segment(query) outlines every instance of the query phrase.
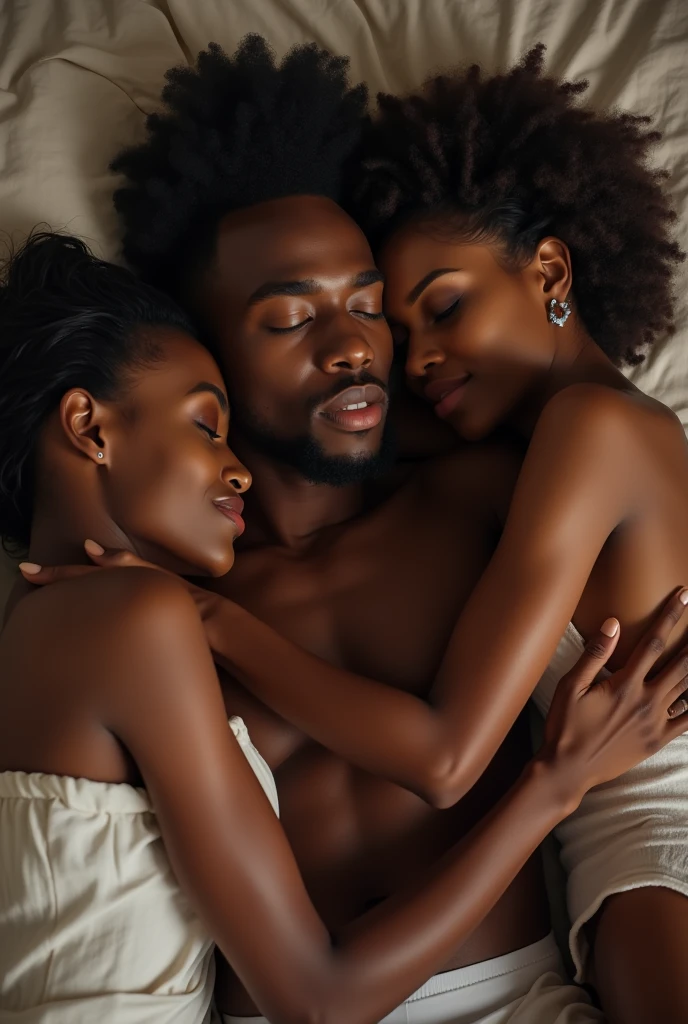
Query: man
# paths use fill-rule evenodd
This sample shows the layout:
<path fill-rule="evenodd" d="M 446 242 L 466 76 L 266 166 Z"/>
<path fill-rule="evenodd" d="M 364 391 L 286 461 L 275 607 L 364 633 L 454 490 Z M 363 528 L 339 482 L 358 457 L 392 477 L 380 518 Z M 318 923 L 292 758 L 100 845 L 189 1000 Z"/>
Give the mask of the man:
<path fill-rule="evenodd" d="M 277 68 L 261 39 L 249 37 L 231 60 L 215 47 L 199 57 L 197 69 L 173 70 L 164 96 L 171 113 L 149 120 L 149 141 L 119 157 L 114 164 L 130 181 L 115 197 L 125 225 L 125 256 L 146 278 L 173 292 L 197 315 L 216 347 L 226 376 L 232 408 L 232 445 L 254 474 L 247 501 L 247 530 L 232 573 L 217 588 L 310 651 L 333 663 L 419 694 L 428 692 L 456 618 L 493 551 L 518 463 L 508 451 L 475 446 L 451 456 L 448 464 L 426 463 L 393 484 L 382 481 L 392 446 L 387 418 L 392 342 L 381 312 L 382 282 L 363 234 L 337 204 L 343 161 L 355 144 L 366 100 L 363 88 L 348 90 L 345 63 L 309 46 L 296 49 Z M 529 750 L 523 722 L 519 722 L 479 784 L 450 811 L 437 811 L 415 795 L 353 768 L 272 713 L 229 678 L 223 679 L 227 709 L 244 716 L 254 741 L 276 773 L 283 821 L 311 895 L 329 927 L 335 933 L 412 880 L 484 815 L 514 778 Z M 447 964 L 447 971 L 491 960 L 539 942 L 549 929 L 537 857 L 527 865 L 482 925 Z M 223 1000 L 237 1015 L 257 1012 L 227 968 L 222 980 Z M 493 991 L 484 1010 L 504 1005 Z"/>

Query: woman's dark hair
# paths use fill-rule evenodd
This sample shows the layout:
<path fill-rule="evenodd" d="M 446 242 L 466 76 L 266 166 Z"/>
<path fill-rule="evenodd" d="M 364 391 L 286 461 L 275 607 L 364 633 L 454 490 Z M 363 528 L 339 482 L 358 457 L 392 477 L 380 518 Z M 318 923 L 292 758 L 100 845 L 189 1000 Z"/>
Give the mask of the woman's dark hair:
<path fill-rule="evenodd" d="M 198 56 L 195 67 L 176 67 L 167 72 L 162 98 L 168 110 L 147 117 L 147 140 L 119 154 L 110 167 L 126 176 L 127 184 L 115 192 L 114 202 L 124 224 L 123 252 L 128 263 L 148 281 L 176 295 L 190 275 L 204 269 L 213 252 L 218 221 L 229 212 L 272 199 L 293 195 L 323 195 L 339 202 L 343 163 L 357 145 L 368 100 L 365 86 L 348 87 L 348 58 L 334 56 L 313 43 L 292 48 L 278 65 L 265 39 L 254 33 L 245 37 L 231 57 L 214 42 Z"/>
<path fill-rule="evenodd" d="M 664 184 L 668 173 L 648 166 L 649 152 L 661 135 L 647 128 L 650 118 L 617 111 L 599 113 L 576 102 L 588 83 L 559 81 L 543 74 L 544 45 L 538 45 L 507 73 L 486 76 L 477 64 L 456 73 L 430 78 L 418 94 L 401 98 L 380 94 L 376 113 L 367 125 L 360 153 L 352 168 L 346 205 L 377 247 L 406 219 L 417 219 L 432 231 L 450 232 L 461 240 L 496 243 L 507 265 L 521 266 L 533 256 L 540 238 L 555 235 L 568 245 L 573 262 L 575 307 L 592 336 L 615 363 L 638 364 L 643 358 L 642 349 L 673 328 L 672 271 L 684 255 L 670 236 L 670 225 L 675 219 Z"/>
<path fill-rule="evenodd" d="M 97 399 L 112 400 L 126 388 L 128 371 L 151 364 L 162 357 L 162 351 L 146 328 L 164 326 L 195 333 L 187 317 L 164 295 L 137 280 L 128 270 L 97 259 L 79 238 L 47 232 L 36 232 L 7 260 L 0 289 L 0 537 L 19 547 L 28 544 L 33 510 L 35 446 L 45 420 L 59 405 L 63 395 L 73 387 L 84 387 Z"/>

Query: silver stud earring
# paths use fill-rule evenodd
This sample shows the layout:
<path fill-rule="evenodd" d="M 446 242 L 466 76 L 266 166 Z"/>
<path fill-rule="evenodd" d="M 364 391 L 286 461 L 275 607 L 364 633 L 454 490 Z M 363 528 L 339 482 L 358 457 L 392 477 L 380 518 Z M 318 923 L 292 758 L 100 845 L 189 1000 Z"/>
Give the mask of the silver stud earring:
<path fill-rule="evenodd" d="M 97 456 L 99 459 L 103 459 L 104 457 L 104 456 L 103 452 L 98 451 Z"/>
<path fill-rule="evenodd" d="M 549 321 L 558 326 L 563 327 L 571 312 L 570 304 L 567 300 L 559 301 L 554 298 L 552 298 L 549 304 L 548 317 Z M 557 315 L 557 305 L 561 310 L 561 315 Z"/>

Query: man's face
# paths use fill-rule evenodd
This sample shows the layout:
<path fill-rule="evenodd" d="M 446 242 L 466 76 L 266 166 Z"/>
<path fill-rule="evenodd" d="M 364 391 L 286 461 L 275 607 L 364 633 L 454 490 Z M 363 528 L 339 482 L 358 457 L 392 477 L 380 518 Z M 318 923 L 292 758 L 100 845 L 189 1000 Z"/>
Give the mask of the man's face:
<path fill-rule="evenodd" d="M 367 241 L 358 227 L 335 203 L 322 197 L 298 196 L 268 201 L 225 216 L 219 224 L 215 256 L 193 301 L 216 340 L 233 410 L 233 428 L 261 452 L 293 467 L 313 482 L 341 484 L 364 478 L 379 469 L 389 446 L 386 437 L 387 385 L 392 357 L 392 338 L 382 314 L 382 277 L 375 267 Z"/>

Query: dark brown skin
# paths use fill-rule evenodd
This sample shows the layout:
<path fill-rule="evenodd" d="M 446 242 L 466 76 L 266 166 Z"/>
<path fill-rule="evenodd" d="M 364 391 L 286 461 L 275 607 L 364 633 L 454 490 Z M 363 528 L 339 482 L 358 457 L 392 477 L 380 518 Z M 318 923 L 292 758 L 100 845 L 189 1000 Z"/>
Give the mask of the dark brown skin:
<path fill-rule="evenodd" d="M 456 614 L 468 598 L 495 544 L 497 523 L 511 480 L 504 453 L 460 454 L 450 478 L 445 467 L 428 468 L 373 513 L 351 520 L 367 507 L 359 488 L 340 491 L 309 485 L 240 443 L 240 432 L 235 442 L 254 470 L 255 487 L 250 497 L 250 526 L 235 573 L 223 580 L 219 588 L 283 634 L 329 662 L 424 696 L 434 677 Z M 327 389 L 326 378 L 366 368 L 384 379 L 388 356 L 383 328 L 351 315 L 351 279 L 372 266 L 368 252 L 346 218 L 325 200 L 299 198 L 268 204 L 225 218 L 220 227 L 214 271 L 196 301 L 223 348 L 225 370 L 237 392 L 247 395 L 260 384 L 262 402 L 288 395 L 269 409 L 276 423 L 301 425 L 288 402 Z M 336 927 L 413 875 L 439 847 L 471 824 L 466 804 L 445 816 L 436 841 L 433 811 L 342 764 L 335 756 L 289 732 L 281 721 L 246 702 L 241 709 L 267 758 L 275 765 L 286 759 L 278 775 L 285 824 L 311 892 L 329 925 Z M 456 717 L 450 723 L 455 765 L 453 785 L 467 791 L 496 751 L 545 666 L 567 620 L 561 612 L 530 632 L 532 644 L 525 648 L 523 629 L 513 627 L 497 646 L 488 640 L 491 615 L 472 616 L 450 647 L 438 685 L 455 675 L 471 680 L 475 692 L 493 693 L 479 682 L 500 673 L 513 699 L 473 714 L 469 695 L 461 694 L 462 729 L 454 741 Z M 521 914 L 525 904 L 536 905 L 525 877 L 522 887 L 449 962 L 449 967 L 495 956 L 539 938 L 545 929 L 543 913 Z M 326 699 L 313 703 L 313 687 L 302 692 L 310 732 L 360 764 L 360 750 L 351 751 L 352 716 L 345 715 L 350 691 L 339 704 L 329 686 L 319 689 Z M 317 295 L 274 297 L 261 307 L 247 306 L 248 298 L 267 281 L 317 279 L 321 290 Z M 385 757 L 385 713 L 353 733 L 373 738 L 372 747 Z M 490 598 L 510 622 L 518 602 L 501 586 Z M 504 751 L 498 771 L 502 786 L 518 766 L 517 754 Z M 270 341 L 263 328 L 273 324 L 306 325 L 293 334 Z M 413 719 L 403 746 L 391 731 L 390 744 L 404 761 L 418 720 Z M 337 452 L 348 438 L 324 431 L 316 418 L 314 428 Z M 660 600 L 660 593 L 641 621 L 630 619 L 635 641 Z M 354 717 L 362 722 L 376 709 L 364 695 Z M 283 687 L 289 701 L 300 699 L 293 673 Z M 595 627 L 615 606 L 611 599 L 600 604 Z M 665 581 L 661 599 L 680 581 L 673 572 Z M 483 809 L 495 791 L 473 798 Z M 375 447 L 379 441 L 373 431 L 360 440 Z M 486 656 L 486 646 L 500 651 L 498 661 Z M 588 636 L 593 628 L 587 619 L 580 624 Z M 339 746 L 335 718 L 345 734 Z M 546 584 L 558 593 L 555 573 Z M 409 543 L 408 524 L 418 524 Z M 228 707 L 238 696 L 228 688 Z M 342 829 L 350 840 L 342 851 Z"/>
<path fill-rule="evenodd" d="M 286 837 L 228 728 L 222 695 L 199 616 L 182 583 L 165 573 L 145 568 L 127 572 L 118 568 L 63 582 L 50 589 L 19 592 L 0 641 L 0 770 L 42 772 L 146 786 L 153 801 L 170 858 L 184 887 L 250 992 L 273 1021 L 372 1021 L 385 1013 L 438 968 L 498 899 L 549 828 L 578 803 L 591 775 L 586 756 L 578 757 L 574 772 L 556 749 L 561 729 L 543 757 L 526 769 L 496 813 L 418 883 L 359 926 L 335 948 L 308 896 Z M 247 488 L 251 478 L 224 443 L 229 417 L 219 372 L 209 354 L 190 338 L 167 331 L 166 358 L 150 370 L 136 372 L 130 392 L 118 402 L 98 402 L 80 388 L 67 393 L 45 426 L 38 447 L 38 495 L 30 558 L 62 562 L 74 559 L 80 530 L 115 543 L 138 558 L 153 558 L 167 572 L 217 573 L 231 567 L 236 526 L 214 504 Z M 570 687 L 568 729 L 584 740 L 590 710 L 605 718 L 614 697 L 599 701 L 580 694 L 595 673 L 595 658 L 586 658 Z M 608 744 L 607 770 L 615 771 L 643 749 L 637 728 L 633 744 Z M 658 725 L 670 691 L 655 689 Z M 504 855 L 503 836 L 521 832 Z"/>
<path fill-rule="evenodd" d="M 260 491 L 253 505 L 256 526 L 249 530 L 235 571 L 221 587 L 296 640 L 334 662 L 421 694 L 428 691 L 457 615 L 493 550 L 505 508 L 500 482 L 515 472 L 509 452 L 468 450 L 455 458 L 450 467 L 427 467 L 385 500 L 368 498 L 362 488 L 314 487 L 252 451 L 238 433 L 236 445 L 250 455 Z M 229 938 L 219 942 L 265 1011 L 277 1022 L 294 990 L 277 992 L 278 980 L 269 976 L 276 961 L 313 1007 L 346 990 L 346 1021 L 356 1012 L 382 1014 L 435 969 L 492 957 L 535 940 L 547 931 L 546 917 L 534 910 L 541 892 L 535 864 L 522 874 L 480 929 L 473 927 L 487 909 L 487 900 L 464 931 L 444 929 L 445 904 L 456 903 L 458 888 L 439 885 L 427 903 L 394 900 L 370 918 L 383 930 L 370 932 L 360 948 L 347 925 L 369 905 L 418 878 L 479 817 L 518 772 L 524 749 L 515 735 L 503 746 L 485 781 L 451 812 L 435 813 L 415 797 L 351 768 L 304 737 L 228 681 L 224 695 L 229 711 L 243 714 L 260 749 L 278 770 L 284 821 L 308 888 L 329 929 L 353 936 L 341 946 L 336 985 L 325 965 L 308 976 L 283 951 L 272 921 L 262 921 L 249 904 L 245 913 L 258 924 L 261 948 L 271 959 L 253 976 Z M 309 398 L 330 391 L 332 378 L 365 367 L 384 380 L 389 358 L 389 338 L 377 322 L 359 317 L 360 296 L 349 282 L 371 267 L 371 257 L 359 233 L 337 208 L 320 199 L 256 207 L 254 234 L 246 214 L 225 219 L 220 234 L 215 276 L 198 297 L 213 308 L 215 332 L 225 339 L 225 363 L 234 387 L 266 401 L 265 414 L 302 431 Z M 265 358 L 261 344 L 273 314 L 299 325 L 305 310 L 309 324 L 270 355 L 281 366 L 266 389 L 256 387 L 253 363 Z M 272 296 L 269 320 L 261 321 L 247 298 L 267 281 L 296 279 L 317 277 L 322 288 L 316 296 Z M 376 449 L 378 438 L 334 436 L 329 425 L 318 423 L 322 442 L 336 451 Z M 296 933 L 307 912 L 291 903 L 289 925 L 290 956 L 309 947 Z M 387 921 L 398 945 L 395 977 L 387 976 L 382 948 Z M 518 848 L 532 822 L 522 810 L 501 835 Z M 209 821 L 224 817 L 217 807 L 203 806 L 204 823 L 184 821 L 183 836 L 203 832 L 206 847 Z M 602 717 L 587 719 L 578 743 L 599 735 L 612 720 L 608 704 Z M 239 1013 L 251 1010 L 228 978 L 221 995 L 227 1008 Z M 220 860 L 217 868 L 237 914 L 236 861 L 230 877 Z M 204 763 L 213 751 L 213 779 L 221 778 L 222 753 L 212 749 L 211 729 L 204 739 Z M 627 729 L 628 744 L 638 731 L 636 704 L 625 725 L 613 718 L 612 731 Z M 661 695 L 669 703 L 685 673 L 682 663 Z M 199 867 L 182 859 L 177 869 L 197 888 Z M 223 267 L 242 266 L 241 289 L 229 274 L 220 287 Z M 667 724 L 664 703 L 660 743 L 682 726 Z M 596 781 L 604 774 L 601 764 L 586 764 Z M 292 403 L 292 421 L 280 415 L 283 403 Z M 647 702 L 641 683 L 652 661 L 643 664 L 638 694 Z M 662 626 L 668 638 L 678 605 Z M 175 779 L 175 787 L 190 791 L 190 782 Z M 256 871 L 255 844 L 246 855 Z M 482 875 L 469 875 L 474 894 Z M 271 862 L 269 879 L 283 877 Z M 377 743 L 389 753 L 383 729 Z M 419 524 L 409 543 L 409 524 Z M 406 989 L 395 988 L 402 973 Z M 298 409 L 295 394 L 307 400 Z"/>
<path fill-rule="evenodd" d="M 417 477 L 366 517 L 370 500 L 362 486 L 339 489 L 313 485 L 241 442 L 241 420 L 235 420 L 233 443 L 255 470 L 247 513 L 247 528 L 235 572 L 220 583 L 221 593 L 234 598 L 284 635 L 329 661 L 422 693 L 431 679 L 457 616 L 497 542 L 494 515 L 485 518 L 484 508 L 500 499 L 479 464 L 471 471 L 476 484 L 449 507 L 443 492 L 430 501 L 425 478 Z M 348 309 L 381 310 L 381 284 L 374 284 L 360 296 L 348 283 L 375 266 L 364 238 L 342 211 L 326 199 L 302 198 L 262 204 L 222 220 L 214 266 L 194 300 L 222 347 L 226 376 L 244 404 L 262 409 L 266 418 L 288 432 L 311 431 L 310 398 L 330 391 L 338 378 L 365 369 L 386 381 L 392 354 L 387 324 L 359 318 Z M 276 772 L 283 820 L 311 895 L 330 929 L 338 929 L 415 877 L 485 812 L 519 771 L 529 748 L 524 728 L 514 736 L 479 793 L 449 815 L 439 815 L 414 796 L 351 768 L 225 680 L 226 705 L 240 709 L 258 746 Z M 537 866 L 530 867 L 467 945 L 447 963 L 448 968 L 489 958 L 538 940 L 549 928 Z M 330 453 L 377 452 L 381 431 L 350 435 L 333 429 L 315 416 L 312 431 Z M 315 280 L 321 290 L 317 294 L 275 297 L 254 305 L 248 299 L 269 281 Z M 271 335 L 266 327 L 301 323 L 311 316 L 314 320 L 293 335 Z M 223 997 L 235 1013 L 252 1011 L 228 986 Z M 419 524 L 409 538 L 408 523 Z M 439 487 L 447 476 L 435 473 Z"/>
<path fill-rule="evenodd" d="M 529 670 L 537 675 L 570 617 L 585 637 L 612 608 L 622 624 L 622 637 L 611 664 L 620 665 L 669 589 L 681 583 L 688 569 L 688 447 L 680 421 L 667 409 L 634 388 L 601 351 L 575 312 L 575 285 L 568 248 L 557 238 L 544 238 L 531 262 L 518 273 L 507 273 L 494 246 L 448 244 L 410 226 L 390 240 L 380 261 L 387 276 L 386 302 L 390 319 L 409 342 L 407 371 L 413 390 L 421 391 L 430 381 L 472 373 L 448 422 L 466 439 L 484 437 L 500 423 L 511 423 L 530 443 L 499 548 L 460 622 L 467 634 L 495 616 L 497 595 L 502 588 L 500 642 L 481 666 L 492 673 L 491 699 L 499 701 L 507 679 L 498 666 L 513 635 L 528 635 L 538 647 Z M 688 949 L 688 903 L 678 892 L 657 888 L 618 894 L 604 904 L 595 922 L 594 978 L 610 1020 L 633 1024 L 657 1019 L 680 1022 L 688 1019 L 688 979 L 678 950 Z M 573 299 L 573 313 L 561 329 L 545 316 L 550 300 Z M 429 273 L 441 268 L 461 268 L 434 279 L 410 305 L 407 297 Z M 685 637 L 685 626 L 672 636 L 671 650 Z"/>
<path fill-rule="evenodd" d="M 263 637 L 261 679 L 255 661 L 248 667 L 247 651 L 232 650 L 233 667 L 256 692 L 327 745 L 357 763 L 395 779 L 443 806 L 454 801 L 481 775 L 540 676 L 570 618 L 585 637 L 613 610 L 624 628 L 612 665 L 620 667 L 665 597 L 688 574 L 688 449 L 680 423 L 669 410 L 636 390 L 606 357 L 574 314 L 563 329 L 547 321 L 548 302 L 570 296 L 573 283 L 568 249 L 558 239 L 544 239 L 531 263 L 519 272 L 507 272 L 493 246 L 450 244 L 421 227 L 409 226 L 393 236 L 379 260 L 386 277 L 385 305 L 395 336 L 409 345 L 407 370 L 412 387 L 420 393 L 428 383 L 471 375 L 447 421 L 467 440 L 481 439 L 506 422 L 530 442 L 497 551 L 461 615 L 432 688 L 432 710 L 345 674 L 327 674 L 322 666 L 288 659 L 279 644 Z M 595 980 L 610 1017 L 633 1024 L 661 1013 L 664 1020 L 688 1020 L 688 984 L 677 952 L 688 947 L 688 916 L 683 896 L 657 888 L 620 894 L 607 901 L 593 923 Z M 406 642 L 408 623 L 390 621 L 390 643 L 397 649 Z M 432 485 L 425 476 L 425 489 L 424 524 L 435 505 Z M 402 567 L 414 594 L 424 592 L 413 576 L 408 552 Z M 248 607 L 288 633 L 261 605 Z M 669 653 L 685 639 L 684 627 L 672 634 Z M 387 673 L 364 668 L 366 675 L 391 683 Z M 289 664 L 279 688 L 274 669 Z M 455 466 L 457 487 L 464 485 L 465 470 Z M 493 622 L 501 622 L 497 640 L 489 640 Z M 247 646 L 257 636 L 240 630 Z M 314 650 L 304 636 L 293 637 Z M 650 958 L 652 970 L 640 969 Z"/>
<path fill-rule="evenodd" d="M 600 635 L 600 651 L 584 656 L 556 699 L 543 751 L 471 834 L 334 945 L 306 890 L 288 841 L 227 725 L 222 695 L 200 617 L 183 584 L 169 573 L 182 569 L 212 574 L 230 566 L 237 527 L 215 504 L 247 488 L 251 479 L 224 442 L 229 417 L 219 372 L 207 352 L 185 335 L 166 332 L 166 357 L 151 368 L 134 370 L 128 393 L 116 401 L 98 402 L 82 388 L 69 391 L 44 426 L 37 448 L 37 503 L 30 558 L 73 559 L 76 530 L 115 540 L 130 555 L 155 557 L 161 568 L 109 569 L 19 595 L 0 639 L 0 770 L 40 772 L 147 786 L 178 878 L 247 989 L 275 1024 L 316 1021 L 352 1024 L 376 1021 L 442 965 L 488 912 L 552 826 L 575 808 L 592 780 L 611 777 L 646 754 L 650 721 L 654 748 L 667 740 L 666 710 L 680 675 L 677 666 L 648 688 L 643 678 L 656 656 L 647 638 L 633 686 L 589 687 L 599 666 L 616 642 Z M 684 606 L 675 598 L 657 626 L 658 636 L 667 635 Z M 641 704 L 652 709 L 641 721 L 636 710 Z"/>

